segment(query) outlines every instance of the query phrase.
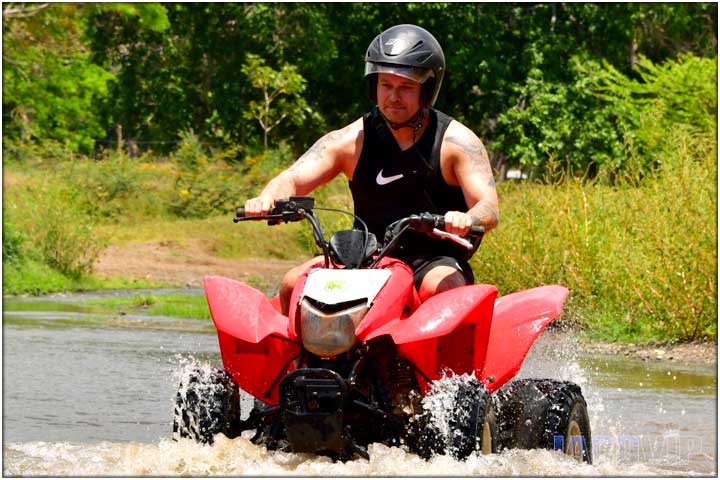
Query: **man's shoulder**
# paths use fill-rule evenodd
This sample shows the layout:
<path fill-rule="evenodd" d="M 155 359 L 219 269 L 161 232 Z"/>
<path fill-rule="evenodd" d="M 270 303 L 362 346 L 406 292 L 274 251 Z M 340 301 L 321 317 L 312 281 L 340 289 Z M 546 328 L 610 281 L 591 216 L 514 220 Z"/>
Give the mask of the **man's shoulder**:
<path fill-rule="evenodd" d="M 454 165 L 458 162 L 462 162 L 468 159 L 474 158 L 479 155 L 486 155 L 486 151 L 483 143 L 477 135 L 469 128 L 459 121 L 453 120 L 448 127 L 443 138 L 441 149 L 441 161 L 446 165 Z"/>
<path fill-rule="evenodd" d="M 445 142 L 456 143 L 454 144 L 476 143 L 481 142 L 479 138 L 469 127 L 454 119 L 452 119 L 448 126 L 443 139 Z"/>
<path fill-rule="evenodd" d="M 339 144 L 355 143 L 360 138 L 362 138 L 364 127 L 363 117 L 360 117 L 351 123 L 339 129 L 334 131 L 329 134 L 333 139 L 333 140 Z"/>
<path fill-rule="evenodd" d="M 339 161 L 344 164 L 343 169 L 350 179 L 350 177 L 360 153 L 364 139 L 363 128 L 363 117 L 360 118 L 345 126 L 329 133 L 324 137 L 325 145 L 329 150 L 329 153 L 334 157 L 335 161 Z"/>

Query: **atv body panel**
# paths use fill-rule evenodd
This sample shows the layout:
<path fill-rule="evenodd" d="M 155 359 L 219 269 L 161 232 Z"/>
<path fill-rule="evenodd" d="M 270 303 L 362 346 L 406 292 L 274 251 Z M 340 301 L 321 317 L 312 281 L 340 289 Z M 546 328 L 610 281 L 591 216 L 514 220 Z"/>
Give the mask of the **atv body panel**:
<path fill-rule="evenodd" d="M 302 346 L 300 341 L 289 328 L 288 318 L 282 315 L 273 304 L 262 292 L 239 281 L 219 276 L 205 276 L 204 285 L 211 314 L 217 330 L 223 364 L 240 388 L 266 403 L 273 405 L 278 403 L 278 377 L 288 371 L 292 359 L 300 353 Z"/>
<path fill-rule="evenodd" d="M 492 392 L 504 384 L 518 372 L 531 346 L 547 325 L 557 318 L 569 293 L 568 289 L 559 285 L 547 285 L 506 295 L 498 299 L 495 304 L 484 366 L 480 378 L 484 385 Z"/>

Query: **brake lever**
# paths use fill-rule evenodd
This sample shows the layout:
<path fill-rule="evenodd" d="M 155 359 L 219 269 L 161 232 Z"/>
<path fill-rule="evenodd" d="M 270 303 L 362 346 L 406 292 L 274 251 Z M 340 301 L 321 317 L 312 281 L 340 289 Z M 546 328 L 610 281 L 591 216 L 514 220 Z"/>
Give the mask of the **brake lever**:
<path fill-rule="evenodd" d="M 441 230 L 437 228 L 433 228 L 432 233 L 433 235 L 443 239 L 446 239 L 454 242 L 464 247 L 469 250 L 472 250 L 474 247 L 472 243 L 465 239 L 457 235 Z"/>
<path fill-rule="evenodd" d="M 245 217 L 239 217 L 237 216 L 233 218 L 233 223 L 237 223 L 243 221 L 258 221 L 267 220 L 269 222 L 275 222 L 271 224 L 278 224 L 283 218 L 283 214 L 278 214 L 276 215 L 253 216 Z"/>

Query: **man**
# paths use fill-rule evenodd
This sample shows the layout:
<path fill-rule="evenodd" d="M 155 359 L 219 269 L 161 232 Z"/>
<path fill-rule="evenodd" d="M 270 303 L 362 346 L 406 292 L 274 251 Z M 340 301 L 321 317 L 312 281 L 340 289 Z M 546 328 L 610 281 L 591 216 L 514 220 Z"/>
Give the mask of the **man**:
<path fill-rule="evenodd" d="M 432 107 L 438 96 L 445 70 L 445 58 L 439 43 L 429 32 L 415 25 L 397 25 L 376 36 L 367 50 L 365 72 L 370 99 L 376 104 L 372 111 L 342 129 L 331 132 L 321 138 L 289 168 L 270 181 L 258 197 L 248 200 L 245 205 L 246 216 L 265 215 L 277 199 L 298 195 L 306 195 L 342 172 L 348 178 L 356 214 L 366 222 L 371 232 L 381 241 L 386 227 L 395 220 L 416 213 L 428 212 L 445 215 L 445 231 L 461 236 L 466 234 L 472 225 L 483 225 L 487 231 L 497 226 L 499 215 L 495 184 L 487 153 L 480 139 L 466 127 Z M 415 283 L 422 301 L 437 293 L 474 282 L 473 273 L 467 261 L 473 253 L 447 240 L 434 239 L 419 233 L 410 233 L 393 255 L 407 263 L 414 271 Z M 283 313 L 287 315 L 290 296 L 298 278 L 316 258 L 289 271 L 284 278 L 279 292 Z"/>

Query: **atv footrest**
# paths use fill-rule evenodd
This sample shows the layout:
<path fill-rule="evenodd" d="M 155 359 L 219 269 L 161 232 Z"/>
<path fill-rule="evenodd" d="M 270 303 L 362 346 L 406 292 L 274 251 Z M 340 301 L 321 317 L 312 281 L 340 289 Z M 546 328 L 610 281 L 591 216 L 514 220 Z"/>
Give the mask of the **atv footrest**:
<path fill-rule="evenodd" d="M 288 374 L 280 383 L 280 403 L 282 420 L 293 451 L 312 452 L 330 451 L 341 453 L 349 446 L 343 434 L 343 422 L 344 406 L 347 395 L 347 383 L 341 376 L 331 370 L 311 368 L 296 370 Z"/>

